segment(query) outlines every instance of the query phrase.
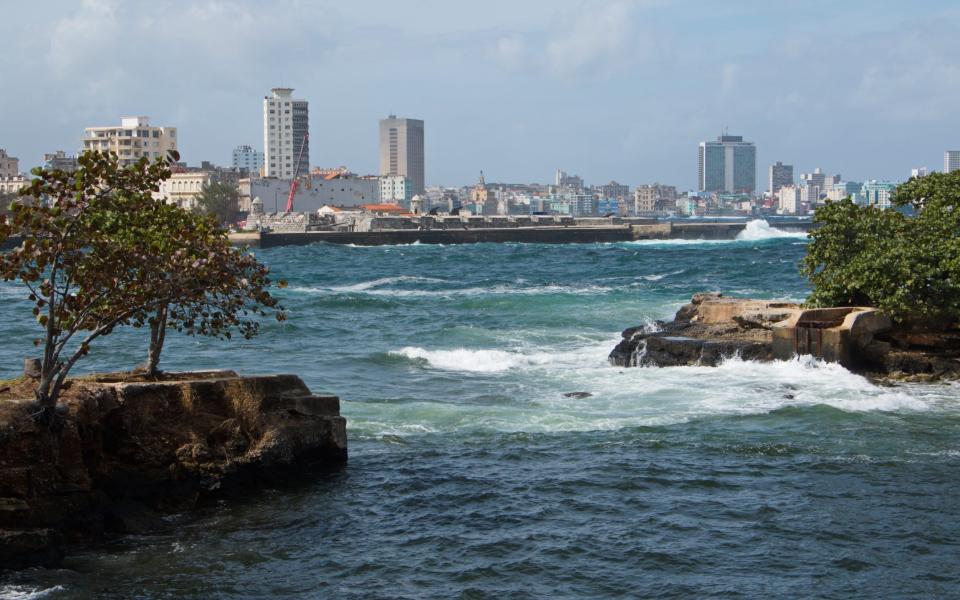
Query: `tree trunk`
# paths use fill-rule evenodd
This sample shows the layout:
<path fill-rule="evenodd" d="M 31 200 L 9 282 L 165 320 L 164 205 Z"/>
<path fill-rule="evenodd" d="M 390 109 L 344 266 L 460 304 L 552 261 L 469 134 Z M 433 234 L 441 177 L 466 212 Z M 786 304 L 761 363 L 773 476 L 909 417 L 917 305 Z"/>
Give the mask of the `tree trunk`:
<path fill-rule="evenodd" d="M 153 322 L 151 324 L 151 334 L 147 360 L 145 367 L 146 374 L 149 376 L 155 376 L 159 373 L 158 366 L 162 349 L 164 342 L 168 308 L 164 305 L 158 309 Z"/>

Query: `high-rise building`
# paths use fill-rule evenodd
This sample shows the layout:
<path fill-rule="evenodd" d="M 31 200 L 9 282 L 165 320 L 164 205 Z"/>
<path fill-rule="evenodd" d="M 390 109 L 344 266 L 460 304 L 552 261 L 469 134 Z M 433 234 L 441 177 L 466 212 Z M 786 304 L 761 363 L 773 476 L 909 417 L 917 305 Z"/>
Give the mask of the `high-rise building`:
<path fill-rule="evenodd" d="M 264 165 L 264 157 L 263 153 L 248 145 L 240 145 L 233 150 L 232 157 L 232 168 L 239 170 L 246 170 L 249 175 L 259 175 Z"/>
<path fill-rule="evenodd" d="M 167 156 L 167 152 L 177 150 L 177 128 L 150 126 L 148 116 L 137 116 L 135 117 L 122 117 L 120 126 L 90 127 L 86 128 L 82 142 L 84 150 L 117 153 L 121 164 L 125 165 L 134 163 L 142 157 L 153 159 Z"/>
<path fill-rule="evenodd" d="M 309 124 L 308 101 L 292 98 L 293 88 L 272 88 L 272 97 L 264 97 L 263 107 L 264 157 L 264 176 L 271 177 L 293 179 L 296 175 L 307 175 L 309 171 Z M 297 160 L 303 150 L 299 170 L 297 170 Z"/>
<path fill-rule="evenodd" d="M 949 173 L 960 169 L 960 150 L 949 150 L 944 152 L 944 172 Z"/>
<path fill-rule="evenodd" d="M 0 149 L 0 178 L 9 178 L 16 177 L 20 174 L 19 167 L 19 159 L 8 155 L 5 149 Z"/>
<path fill-rule="evenodd" d="M 698 169 L 698 187 L 701 192 L 752 193 L 756 190 L 756 148 L 752 142 L 744 142 L 742 136 L 734 136 L 723 134 L 714 142 L 704 141 L 699 144 Z"/>
<path fill-rule="evenodd" d="M 407 176 L 411 181 L 413 194 L 425 194 L 424 127 L 424 121 L 415 119 L 399 118 L 395 115 L 391 115 L 387 118 L 379 121 L 379 152 L 381 176 Z"/>
<path fill-rule="evenodd" d="M 786 185 L 792 185 L 794 181 L 793 165 L 785 165 L 779 161 L 775 164 L 770 166 L 769 171 L 769 175 L 768 190 L 771 194 L 776 195 L 780 188 Z"/>
<path fill-rule="evenodd" d="M 929 173 L 928 167 L 920 167 L 911 169 L 911 177 L 913 178 L 926 177 Z"/>

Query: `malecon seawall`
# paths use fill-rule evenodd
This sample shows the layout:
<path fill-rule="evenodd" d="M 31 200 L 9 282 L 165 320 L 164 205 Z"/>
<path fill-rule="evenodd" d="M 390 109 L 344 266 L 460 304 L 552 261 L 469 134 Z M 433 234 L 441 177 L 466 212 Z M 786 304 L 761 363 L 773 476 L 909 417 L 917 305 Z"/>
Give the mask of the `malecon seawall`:
<path fill-rule="evenodd" d="M 266 248 L 291 245 L 304 245 L 321 242 L 362 246 L 412 244 L 531 243 L 605 243 L 657 239 L 734 239 L 746 226 L 746 221 L 667 221 L 658 223 L 636 224 L 612 224 L 608 226 L 542 226 L 498 228 L 436 229 L 404 229 L 356 232 L 317 231 L 277 233 L 271 232 L 230 234 L 235 244 Z M 775 227 L 790 231 L 808 231 L 814 226 L 810 221 L 774 222 Z"/>

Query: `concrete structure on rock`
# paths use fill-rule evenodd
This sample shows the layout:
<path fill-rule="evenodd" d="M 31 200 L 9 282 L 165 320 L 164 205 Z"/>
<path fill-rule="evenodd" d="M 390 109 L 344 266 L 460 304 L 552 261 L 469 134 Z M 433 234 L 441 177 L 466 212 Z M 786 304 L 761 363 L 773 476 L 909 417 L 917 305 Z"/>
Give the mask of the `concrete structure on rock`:
<path fill-rule="evenodd" d="M 753 143 L 743 141 L 743 137 L 723 134 L 715 142 L 705 141 L 700 143 L 698 158 L 698 190 L 708 192 L 742 193 L 753 194 L 756 188 L 756 148 Z"/>
<path fill-rule="evenodd" d="M 264 165 L 263 172 L 266 177 L 293 179 L 296 175 L 306 175 L 309 171 L 309 118 L 308 101 L 292 98 L 293 88 L 273 88 L 271 96 L 263 98 Z M 295 173 L 297 160 L 302 148 L 303 152 L 299 171 Z"/>
<path fill-rule="evenodd" d="M 82 143 L 83 150 L 117 153 L 122 165 L 133 164 L 143 156 L 151 160 L 167 156 L 169 151 L 177 151 L 177 130 L 173 127 L 165 127 L 151 126 L 147 116 L 138 116 L 134 117 L 122 117 L 120 126 L 99 126 L 86 128 Z"/>
<path fill-rule="evenodd" d="M 395 114 L 379 121 L 379 159 L 381 176 L 407 176 L 411 181 L 413 194 L 425 194 L 424 121 L 416 119 L 398 118 Z"/>

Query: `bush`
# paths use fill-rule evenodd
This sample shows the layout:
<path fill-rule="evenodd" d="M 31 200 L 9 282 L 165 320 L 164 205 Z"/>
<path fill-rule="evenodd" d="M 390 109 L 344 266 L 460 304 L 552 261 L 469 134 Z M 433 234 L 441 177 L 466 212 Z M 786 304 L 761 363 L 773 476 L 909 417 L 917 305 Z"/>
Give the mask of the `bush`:
<path fill-rule="evenodd" d="M 891 200 L 897 207 L 912 207 L 917 215 L 909 217 L 898 211 L 856 205 L 848 198 L 838 202 L 830 202 L 816 210 L 815 222 L 820 226 L 811 232 L 808 253 L 801 263 L 801 270 L 811 281 L 814 289 L 806 303 L 811 306 L 872 306 L 882 310 L 899 322 L 928 323 L 954 323 L 960 318 L 960 172 L 948 174 L 935 173 L 922 178 L 914 178 L 898 187 Z"/>

